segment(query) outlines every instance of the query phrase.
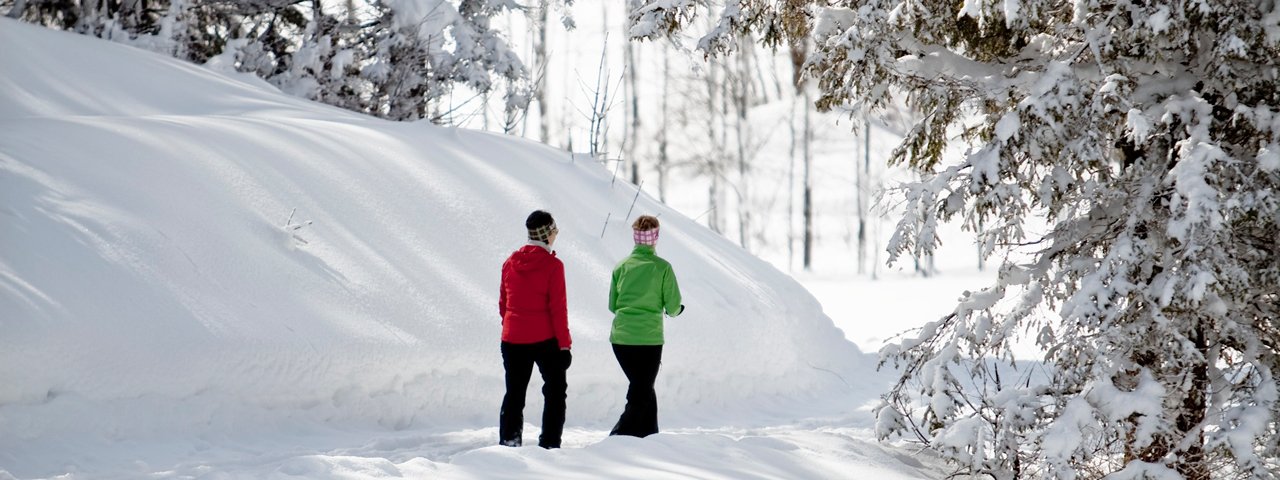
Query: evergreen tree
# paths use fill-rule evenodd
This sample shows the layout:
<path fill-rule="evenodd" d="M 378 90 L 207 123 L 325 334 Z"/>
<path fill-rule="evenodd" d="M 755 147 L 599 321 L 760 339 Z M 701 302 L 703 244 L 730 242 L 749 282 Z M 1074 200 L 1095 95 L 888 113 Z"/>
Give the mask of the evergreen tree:
<path fill-rule="evenodd" d="M 459 84 L 481 93 L 502 88 L 508 111 L 526 108 L 530 97 L 528 74 L 518 55 L 510 48 L 501 32 L 490 25 L 490 19 L 522 8 L 512 0 L 374 0 L 358 12 L 353 2 L 327 4 L 320 0 L 283 1 L 271 0 L 141 0 L 137 1 L 59 0 L 0 0 L 0 7 L 9 6 L 8 15 L 55 28 L 72 30 L 158 51 L 201 64 L 220 56 L 220 62 L 241 71 L 252 72 L 290 94 L 394 120 L 430 119 L 442 123 L 449 112 L 439 110 L 437 104 Z"/>
<path fill-rule="evenodd" d="M 929 255 L 938 244 L 937 222 L 956 220 L 979 234 L 982 254 L 1004 258 L 995 286 L 964 297 L 954 311 L 881 354 L 903 371 L 878 414 L 879 435 L 916 435 L 968 472 L 1000 478 L 1276 478 L 1280 473 L 1280 412 L 1275 375 L 1280 371 L 1280 196 L 1280 66 L 1280 3 L 1269 0 L 1198 1 L 874 0 L 836 2 L 729 0 L 716 27 L 698 43 L 709 54 L 732 48 L 729 32 L 754 31 L 768 42 L 811 33 L 816 46 L 807 68 L 823 92 L 817 103 L 823 109 L 854 104 L 871 111 L 888 107 L 898 93 L 921 115 L 891 160 L 914 168 L 922 178 L 902 189 L 908 206 L 889 247 L 891 257 Z M 665 36 L 681 29 L 698 8 L 695 2 L 654 0 L 632 10 L 643 37 Z M 1016 362 L 1011 346 L 1018 341 L 1034 343 L 1043 353 L 1036 363 Z M 953 144 L 968 148 L 962 156 L 943 155 Z"/>

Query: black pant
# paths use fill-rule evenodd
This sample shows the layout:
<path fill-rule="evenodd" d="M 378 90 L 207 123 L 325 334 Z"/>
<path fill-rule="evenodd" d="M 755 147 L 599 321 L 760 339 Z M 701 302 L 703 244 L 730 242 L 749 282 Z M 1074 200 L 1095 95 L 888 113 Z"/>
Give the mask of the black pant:
<path fill-rule="evenodd" d="M 626 435 L 642 437 L 658 432 L 656 392 L 654 386 L 661 361 L 662 345 L 625 345 L 613 344 L 613 349 L 618 362 L 629 381 L 626 406 L 622 415 L 609 435 Z"/>
<path fill-rule="evenodd" d="M 515 344 L 502 342 L 501 349 L 505 374 L 506 393 L 501 406 L 499 432 L 501 445 L 522 446 L 523 412 L 527 388 L 532 372 L 535 362 L 544 381 L 542 390 L 544 401 L 542 432 L 539 439 L 539 446 L 546 448 L 559 448 L 565 419 L 567 389 L 566 372 L 571 360 L 569 352 L 560 350 L 555 338 L 543 342 L 532 344 Z"/>

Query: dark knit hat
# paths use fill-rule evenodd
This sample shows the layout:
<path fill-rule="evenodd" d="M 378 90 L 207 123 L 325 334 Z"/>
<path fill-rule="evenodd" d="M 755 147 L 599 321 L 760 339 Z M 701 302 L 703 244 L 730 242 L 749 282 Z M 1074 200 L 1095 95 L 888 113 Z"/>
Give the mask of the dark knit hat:
<path fill-rule="evenodd" d="M 558 231 L 558 229 L 553 218 L 550 213 L 542 210 L 536 210 L 529 215 L 526 221 L 526 227 L 528 231 L 528 239 L 547 243 L 552 234 Z"/>

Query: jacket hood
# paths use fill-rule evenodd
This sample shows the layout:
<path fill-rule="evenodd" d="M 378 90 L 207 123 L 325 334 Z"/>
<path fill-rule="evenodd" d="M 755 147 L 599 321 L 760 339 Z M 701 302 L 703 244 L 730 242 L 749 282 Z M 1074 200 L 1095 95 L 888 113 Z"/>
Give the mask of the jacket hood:
<path fill-rule="evenodd" d="M 511 262 L 513 267 L 518 271 L 536 270 L 542 268 L 549 263 L 555 261 L 556 257 L 553 252 L 549 252 L 543 247 L 536 245 L 525 245 L 511 255 Z"/>

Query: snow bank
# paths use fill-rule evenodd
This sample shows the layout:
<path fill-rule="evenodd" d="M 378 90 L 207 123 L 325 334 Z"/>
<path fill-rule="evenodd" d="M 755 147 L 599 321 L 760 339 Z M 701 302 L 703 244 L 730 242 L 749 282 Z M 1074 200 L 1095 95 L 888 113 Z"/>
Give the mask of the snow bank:
<path fill-rule="evenodd" d="M 487 133 L 381 121 L 285 96 L 269 87 L 121 45 L 0 19 L 0 287 L 0 469 L 45 475 L 72 461 L 49 452 L 75 452 L 74 439 L 137 440 L 195 433 L 236 435 L 327 428 L 480 428 L 495 425 L 502 389 L 496 297 L 500 264 L 524 240 L 523 218 L 535 207 L 553 212 L 561 229 L 558 251 L 566 266 L 575 359 L 570 375 L 569 426 L 605 427 L 621 410 L 626 383 L 608 347 L 607 285 L 611 268 L 632 247 L 625 216 L 636 192 L 597 164 L 539 144 Z M 664 426 L 731 424 L 805 412 L 823 414 L 875 396 L 855 379 L 872 367 L 797 282 L 642 193 L 631 215 L 658 214 L 664 225 L 659 252 L 674 264 L 689 308 L 684 316 L 668 321 L 665 357 L 658 389 Z M 535 380 L 525 418 L 538 419 L 540 406 Z"/>

